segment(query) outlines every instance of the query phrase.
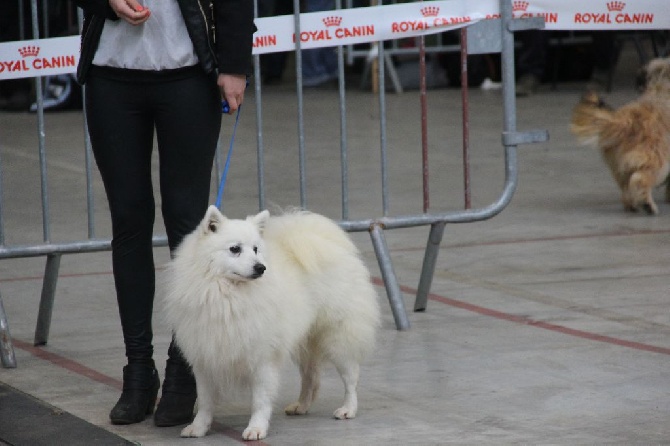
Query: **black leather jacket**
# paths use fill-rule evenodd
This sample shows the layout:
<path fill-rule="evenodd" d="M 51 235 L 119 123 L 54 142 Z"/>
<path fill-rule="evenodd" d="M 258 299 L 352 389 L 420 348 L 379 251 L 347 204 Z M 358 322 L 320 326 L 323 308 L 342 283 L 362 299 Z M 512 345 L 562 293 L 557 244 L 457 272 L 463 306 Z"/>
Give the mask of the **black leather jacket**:
<path fill-rule="evenodd" d="M 215 75 L 219 73 L 251 75 L 253 34 L 256 29 L 254 22 L 254 7 L 253 0 L 177 0 L 197 56 L 204 71 Z M 108 0 L 75 0 L 76 4 L 84 10 L 84 18 L 79 65 L 77 71 L 77 82 L 84 84 L 100 39 L 105 20 L 120 20 L 110 6 Z"/>

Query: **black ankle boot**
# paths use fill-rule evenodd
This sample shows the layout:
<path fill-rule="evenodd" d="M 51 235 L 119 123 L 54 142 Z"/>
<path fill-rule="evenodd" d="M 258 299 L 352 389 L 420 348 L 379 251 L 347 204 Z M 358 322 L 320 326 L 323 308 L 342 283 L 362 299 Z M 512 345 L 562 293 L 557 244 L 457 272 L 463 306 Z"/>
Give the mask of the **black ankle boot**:
<path fill-rule="evenodd" d="M 110 413 L 110 419 L 112 423 L 121 425 L 137 423 L 143 421 L 147 415 L 153 413 L 160 383 L 156 369 L 152 360 L 150 364 L 140 363 L 131 363 L 125 366 L 123 370 L 123 390 L 120 398 Z"/>
<path fill-rule="evenodd" d="M 179 350 L 173 342 L 170 346 L 168 353 L 169 357 L 166 364 L 165 378 L 163 384 L 162 395 L 154 415 L 154 422 L 157 427 L 169 427 L 189 423 L 193 420 L 195 400 L 197 396 L 195 379 L 189 366 Z"/>

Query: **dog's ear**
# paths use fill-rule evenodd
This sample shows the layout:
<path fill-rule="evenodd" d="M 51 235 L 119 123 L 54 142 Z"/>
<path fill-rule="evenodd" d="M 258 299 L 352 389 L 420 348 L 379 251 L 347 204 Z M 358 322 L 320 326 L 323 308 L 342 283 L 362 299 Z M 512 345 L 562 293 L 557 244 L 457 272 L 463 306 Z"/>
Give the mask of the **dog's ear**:
<path fill-rule="evenodd" d="M 247 217 L 247 220 L 251 222 L 256 225 L 260 233 L 262 233 L 269 218 L 270 214 L 268 210 L 264 210 L 254 216 Z"/>
<path fill-rule="evenodd" d="M 655 88 L 666 84 L 670 78 L 670 58 L 656 58 L 648 62 L 641 70 L 644 75 L 645 87 Z"/>
<path fill-rule="evenodd" d="M 207 234 L 210 233 L 217 232 L 220 227 L 225 220 L 225 218 L 218 209 L 214 205 L 210 205 L 203 220 L 201 224 L 203 233 Z"/>

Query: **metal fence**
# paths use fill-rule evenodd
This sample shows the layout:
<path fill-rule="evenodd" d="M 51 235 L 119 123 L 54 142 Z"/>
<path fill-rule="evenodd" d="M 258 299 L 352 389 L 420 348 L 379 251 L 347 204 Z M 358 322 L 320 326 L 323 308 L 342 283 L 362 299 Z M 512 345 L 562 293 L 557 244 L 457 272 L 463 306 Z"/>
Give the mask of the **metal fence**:
<path fill-rule="evenodd" d="M 502 97 L 503 125 L 501 139 L 504 156 L 504 184 L 498 198 L 487 206 L 471 209 L 468 200 L 468 101 L 466 80 L 462 91 L 464 159 L 466 205 L 464 210 L 432 213 L 424 204 L 424 212 L 408 215 L 392 215 L 389 209 L 389 160 L 387 152 L 387 140 L 386 87 L 388 58 L 383 44 L 378 44 L 377 96 L 379 107 L 379 138 L 382 215 L 370 215 L 362 219 L 350 219 L 350 213 L 348 153 L 344 67 L 348 49 L 339 47 L 339 89 L 338 102 L 340 117 L 341 218 L 338 222 L 347 232 L 367 232 L 371 238 L 396 326 L 398 330 L 408 330 L 410 325 L 385 236 L 385 232 L 393 229 L 428 226 L 430 230 L 426 245 L 414 311 L 425 310 L 443 234 L 446 224 L 474 222 L 491 218 L 504 209 L 511 200 L 517 185 L 517 145 L 545 141 L 548 137 L 547 131 L 518 132 L 516 126 L 516 113 L 514 71 L 514 32 L 523 29 L 540 28 L 544 25 L 541 19 L 512 19 L 512 1 L 500 0 L 501 18 L 478 23 L 463 29 L 460 50 L 463 60 L 470 54 L 501 52 L 502 70 Z M 50 202 L 45 145 L 43 92 L 41 79 L 36 79 L 37 110 L 43 243 L 9 247 L 5 242 L 2 187 L 3 183 L 3 166 L 0 158 L 0 259 L 42 257 L 46 258 L 34 345 L 47 344 L 61 258 L 63 255 L 111 250 L 111 240 L 96 239 L 92 185 L 92 157 L 88 136 L 85 141 L 85 165 L 87 192 L 88 235 L 85 239 L 63 243 L 51 243 L 49 208 Z M 308 209 L 307 197 L 304 104 L 300 67 L 301 53 L 299 48 L 295 51 L 296 65 L 296 94 L 298 114 L 298 158 L 300 206 Z M 261 209 L 266 207 L 264 123 L 262 84 L 255 81 L 258 204 Z M 0 355 L 4 367 L 16 367 L 8 323 L 0 294 Z M 39 34 L 37 0 L 32 0 L 32 19 L 34 36 Z M 154 246 L 167 246 L 166 236 L 155 235 Z M 260 80 L 260 58 L 255 55 L 255 77 Z M 220 173 L 220 153 L 216 160 L 215 170 Z M 465 72 L 463 78 L 467 80 L 467 64 L 463 64 Z M 424 189 L 424 203 L 428 201 Z M 422 114 L 428 113 L 422 105 Z M 423 97 L 425 83 L 421 87 Z"/>

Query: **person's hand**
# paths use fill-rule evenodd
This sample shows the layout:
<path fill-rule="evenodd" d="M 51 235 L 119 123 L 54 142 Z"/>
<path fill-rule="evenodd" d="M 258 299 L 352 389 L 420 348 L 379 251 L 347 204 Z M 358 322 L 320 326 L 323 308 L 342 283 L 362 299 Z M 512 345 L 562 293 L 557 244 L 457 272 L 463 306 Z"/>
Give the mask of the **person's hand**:
<path fill-rule="evenodd" d="M 109 0 L 110 7 L 114 10 L 118 17 L 133 25 L 139 25 L 145 22 L 149 18 L 151 13 L 148 8 L 145 8 L 135 0 Z"/>
<path fill-rule="evenodd" d="M 244 95 L 246 87 L 246 75 L 228 74 L 218 74 L 217 84 L 220 90 L 222 99 L 224 99 L 228 102 L 230 109 L 228 113 L 233 114 L 237 110 L 244 100 Z"/>

